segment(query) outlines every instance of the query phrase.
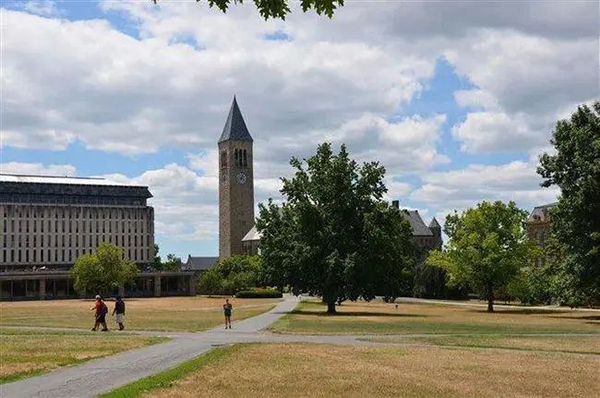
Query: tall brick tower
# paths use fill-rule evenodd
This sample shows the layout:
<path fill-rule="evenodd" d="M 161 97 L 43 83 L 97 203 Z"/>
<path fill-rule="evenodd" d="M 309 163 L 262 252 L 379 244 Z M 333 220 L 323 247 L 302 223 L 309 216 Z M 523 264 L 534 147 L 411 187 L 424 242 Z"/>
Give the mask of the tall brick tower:
<path fill-rule="evenodd" d="M 253 140 L 249 133 L 237 103 L 235 95 L 221 136 L 218 142 L 219 156 L 219 254 L 221 258 L 236 254 L 243 254 L 242 239 L 254 224 L 253 156 Z"/>

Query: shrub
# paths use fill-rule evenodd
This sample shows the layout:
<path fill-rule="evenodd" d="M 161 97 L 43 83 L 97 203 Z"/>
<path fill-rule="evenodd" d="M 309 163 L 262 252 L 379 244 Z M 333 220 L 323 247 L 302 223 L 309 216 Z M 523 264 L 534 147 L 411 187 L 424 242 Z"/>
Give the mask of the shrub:
<path fill-rule="evenodd" d="M 275 289 L 253 289 L 251 290 L 246 290 L 240 291 L 235 294 L 236 298 L 282 298 L 282 293 Z"/>

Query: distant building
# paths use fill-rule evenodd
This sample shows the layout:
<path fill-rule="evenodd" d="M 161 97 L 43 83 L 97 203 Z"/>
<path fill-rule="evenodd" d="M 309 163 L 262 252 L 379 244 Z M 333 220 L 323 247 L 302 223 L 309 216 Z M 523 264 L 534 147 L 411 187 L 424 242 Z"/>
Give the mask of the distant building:
<path fill-rule="evenodd" d="M 546 249 L 548 240 L 551 234 L 552 223 L 551 220 L 551 210 L 557 203 L 552 203 L 546 205 L 538 206 L 534 208 L 527 220 L 526 227 L 528 236 L 536 242 L 541 249 Z M 541 266 L 545 265 L 547 261 L 547 257 L 545 256 L 537 259 L 537 264 Z"/>
<path fill-rule="evenodd" d="M 442 249 L 442 240 L 441 227 L 434 216 L 428 227 L 425 223 L 417 210 L 412 210 L 402 209 L 402 213 L 409 222 L 412 228 L 413 234 L 413 242 L 416 247 L 424 249 L 425 254 L 426 253 L 433 249 Z M 399 201 L 397 200 L 392 201 L 392 206 L 399 208 Z"/>
<path fill-rule="evenodd" d="M 80 255 L 94 253 L 101 243 L 106 242 L 122 247 L 124 258 L 135 262 L 143 271 L 132 286 L 122 293 L 138 296 L 194 293 L 194 283 L 190 279 L 191 273 L 155 273 L 148 268 L 154 257 L 154 209 L 147 205 L 147 199 L 152 197 L 148 187 L 120 184 L 100 178 L 60 177 L 4 174 L 0 174 L 0 211 L 2 232 L 0 236 L 0 299 L 21 299 L 77 297 L 68 272 Z"/>
<path fill-rule="evenodd" d="M 205 271 L 213 267 L 218 263 L 219 257 L 203 257 L 193 256 L 189 255 L 187 261 L 182 265 L 182 269 L 185 270 L 197 272 L 197 273 Z"/>
<path fill-rule="evenodd" d="M 242 238 L 243 251 L 244 249 L 244 254 L 249 255 L 255 255 L 260 254 L 259 244 L 261 236 L 257 229 L 255 224 L 246 235 Z"/>

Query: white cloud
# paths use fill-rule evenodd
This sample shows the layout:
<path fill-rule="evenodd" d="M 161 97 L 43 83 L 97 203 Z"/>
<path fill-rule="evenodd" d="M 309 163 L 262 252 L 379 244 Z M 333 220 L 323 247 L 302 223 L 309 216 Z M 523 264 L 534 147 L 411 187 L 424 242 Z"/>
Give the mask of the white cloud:
<path fill-rule="evenodd" d="M 456 125 L 452 128 L 452 135 L 462 143 L 461 150 L 468 152 L 521 151 L 525 148 L 529 148 L 539 145 L 543 145 L 547 138 L 535 131 L 531 130 L 527 121 L 527 116 L 520 114 L 513 117 L 501 112 L 491 112 L 483 111 L 469 113 L 466 119 L 463 123 Z"/>
<path fill-rule="evenodd" d="M 440 172 L 429 173 L 424 176 L 422 186 L 413 192 L 411 198 L 425 203 L 432 208 L 443 210 L 456 209 L 461 210 L 484 200 L 493 200 L 514 201 L 524 209 L 529 210 L 535 206 L 555 201 L 559 191 L 555 188 L 541 188 L 540 184 L 542 180 L 536 173 L 536 163 L 533 159 L 529 162 L 516 161 L 500 165 L 471 165 L 462 169 Z"/>
<path fill-rule="evenodd" d="M 7 162 L 9 163 L 0 163 L 0 173 L 13 174 L 41 175 L 64 176 L 76 176 L 76 167 L 66 164 L 58 165 L 54 164 L 48 165 L 44 165 L 40 163 Z"/>

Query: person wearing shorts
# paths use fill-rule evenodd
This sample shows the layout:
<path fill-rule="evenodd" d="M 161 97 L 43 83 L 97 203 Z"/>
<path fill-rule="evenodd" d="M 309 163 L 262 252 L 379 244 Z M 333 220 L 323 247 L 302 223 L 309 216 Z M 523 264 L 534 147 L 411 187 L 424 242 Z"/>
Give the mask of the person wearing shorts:
<path fill-rule="evenodd" d="M 119 328 L 119 330 L 124 330 L 124 322 L 125 308 L 125 304 L 122 299 L 121 296 L 117 296 L 116 299 L 115 306 L 112 315 L 115 316 L 116 323 L 118 324 Z"/>
<path fill-rule="evenodd" d="M 90 330 L 96 331 L 101 324 L 103 327 L 102 331 L 108 331 L 108 330 L 105 318 L 106 314 L 108 311 L 105 304 L 102 299 L 100 295 L 95 295 L 95 305 L 89 310 L 94 310 L 95 322 L 94 327 Z"/>
<path fill-rule="evenodd" d="M 226 299 L 226 301 L 223 307 L 225 319 L 225 329 L 231 329 L 231 318 L 233 305 L 229 303 L 229 299 Z"/>

